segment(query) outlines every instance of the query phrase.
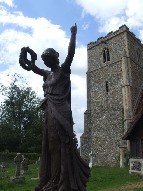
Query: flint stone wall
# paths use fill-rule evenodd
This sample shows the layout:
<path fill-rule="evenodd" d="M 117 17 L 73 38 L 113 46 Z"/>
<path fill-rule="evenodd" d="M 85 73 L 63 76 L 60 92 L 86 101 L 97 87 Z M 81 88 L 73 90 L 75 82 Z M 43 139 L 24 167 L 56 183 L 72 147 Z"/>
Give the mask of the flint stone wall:
<path fill-rule="evenodd" d="M 122 139 L 125 131 L 124 126 L 124 114 L 123 95 L 125 91 L 123 91 L 123 82 L 122 59 L 125 51 L 131 72 L 130 81 L 129 85 L 131 90 L 131 98 L 132 106 L 131 110 L 135 107 L 141 88 L 143 80 L 143 65 L 142 61 L 143 53 L 143 46 L 140 41 L 140 40 L 136 38 L 134 34 L 130 32 L 126 26 L 122 26 L 117 31 L 108 33 L 107 36 L 99 38 L 96 42 L 89 43 L 87 48 L 88 54 L 88 60 L 87 83 L 87 110 L 85 116 L 85 121 L 84 132 L 81 147 L 81 156 L 87 159 L 89 156 L 89 154 L 92 150 L 93 156 L 93 164 L 102 165 L 114 165 L 119 164 L 119 147 L 127 144 Z M 110 61 L 103 63 L 103 52 L 104 48 L 108 48 L 110 53 Z M 84 144 L 84 138 L 85 136 L 87 141 L 89 138 L 89 143 Z M 108 93 L 107 90 L 107 84 L 108 86 Z M 88 112 L 88 117 L 86 115 Z"/>

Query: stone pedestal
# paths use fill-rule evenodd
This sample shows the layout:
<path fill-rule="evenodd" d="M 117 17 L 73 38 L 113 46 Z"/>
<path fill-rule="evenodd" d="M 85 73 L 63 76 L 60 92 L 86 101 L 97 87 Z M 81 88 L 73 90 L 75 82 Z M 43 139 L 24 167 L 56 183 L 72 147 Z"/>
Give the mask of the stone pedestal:
<path fill-rule="evenodd" d="M 143 159 L 135 159 L 131 158 L 130 161 L 130 168 L 129 173 L 132 174 L 138 174 L 143 175 Z"/>
<path fill-rule="evenodd" d="M 14 183 L 21 183 L 25 182 L 25 177 L 21 176 L 16 176 L 18 177 L 13 176 L 15 177 L 10 177 L 10 181 Z"/>

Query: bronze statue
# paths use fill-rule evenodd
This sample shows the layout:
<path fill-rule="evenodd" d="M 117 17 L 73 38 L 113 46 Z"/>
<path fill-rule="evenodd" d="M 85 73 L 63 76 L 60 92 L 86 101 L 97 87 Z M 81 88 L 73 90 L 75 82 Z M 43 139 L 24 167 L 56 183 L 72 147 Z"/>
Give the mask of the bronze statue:
<path fill-rule="evenodd" d="M 68 54 L 64 62 L 60 67 L 58 58 L 60 54 L 52 48 L 46 49 L 41 56 L 44 63 L 47 67 L 51 68 L 51 71 L 46 70 L 38 68 L 35 64 L 37 57 L 36 53 L 31 49 L 27 47 L 22 48 L 19 61 L 21 66 L 28 71 L 32 70 L 36 74 L 43 76 L 43 80 L 44 82 L 43 86 L 44 96 L 45 97 L 41 105 L 44 112 L 44 125 L 42 147 L 42 151 L 40 163 L 40 176 L 39 185 L 35 189 L 35 191 L 86 191 L 86 183 L 88 179 L 89 175 L 89 168 L 87 164 L 82 160 L 78 152 L 76 147 L 73 142 L 73 124 L 71 106 L 71 93 L 70 72 L 70 68 L 74 55 L 75 51 L 75 47 L 77 28 L 76 24 L 71 27 L 71 37 L 68 50 Z M 31 61 L 27 59 L 27 51 L 31 56 Z"/>

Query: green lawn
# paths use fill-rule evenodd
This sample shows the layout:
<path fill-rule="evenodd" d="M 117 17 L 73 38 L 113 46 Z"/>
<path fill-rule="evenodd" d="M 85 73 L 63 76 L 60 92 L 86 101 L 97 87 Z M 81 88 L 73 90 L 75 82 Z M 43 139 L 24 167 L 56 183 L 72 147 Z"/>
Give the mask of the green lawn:
<path fill-rule="evenodd" d="M 128 191 L 133 186 L 132 184 L 134 183 L 138 185 L 138 181 L 139 182 L 143 181 L 143 177 L 138 175 L 130 175 L 129 173 L 129 169 L 128 167 L 124 168 L 114 167 L 109 167 L 107 166 L 101 167 L 96 166 L 91 169 L 91 176 L 88 183 L 87 187 L 87 191 L 104 191 L 117 190 L 117 191 L 121 189 L 123 190 L 127 190 L 124 188 L 123 189 L 121 188 L 127 186 L 125 185 L 129 185 L 127 188 Z M 138 188 L 135 188 L 134 191 L 143 191 L 143 187 L 142 185 L 142 189 Z"/>
<path fill-rule="evenodd" d="M 126 191 L 143 191 L 143 178 L 142 176 L 132 175 L 129 174 L 129 170 L 128 168 L 110 167 L 100 167 L 96 166 L 91 169 L 91 176 L 87 185 L 87 191 L 121 191 L 119 190 Z M 8 176 L 8 178 L 2 178 L 2 174 L 0 171 L 0 191 L 34 191 L 34 187 L 38 184 L 36 180 L 31 180 L 31 178 L 36 178 L 38 174 L 37 165 L 32 163 L 29 167 L 29 168 L 31 172 L 32 173 L 25 175 L 26 182 L 22 184 L 15 184 L 10 182 L 9 179 L 12 175 L 13 177 L 15 172 L 14 167 L 12 163 L 7 170 L 9 171 L 5 173 L 5 176 Z"/>
<path fill-rule="evenodd" d="M 19 184 L 17 184 L 10 182 L 10 177 L 14 176 L 15 172 L 15 171 L 14 167 L 15 168 L 13 164 L 11 164 L 7 170 L 9 171 L 5 173 L 5 177 L 6 176 L 8 177 L 2 178 L 2 173 L 0 173 L 0 191 L 34 191 L 34 187 L 37 185 L 37 181 L 35 180 L 31 180 L 31 178 L 36 178 L 38 176 L 38 172 L 37 165 L 33 164 L 32 163 L 29 167 L 30 171 L 30 173 L 26 175 L 24 175 L 25 179 L 25 183 Z"/>

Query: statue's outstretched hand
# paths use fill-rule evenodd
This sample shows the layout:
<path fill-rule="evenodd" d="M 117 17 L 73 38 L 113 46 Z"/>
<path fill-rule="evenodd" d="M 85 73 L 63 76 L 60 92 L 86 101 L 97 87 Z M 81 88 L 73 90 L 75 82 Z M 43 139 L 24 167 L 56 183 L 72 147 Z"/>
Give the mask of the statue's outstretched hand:
<path fill-rule="evenodd" d="M 77 32 L 77 26 L 75 22 L 75 25 L 71 27 L 71 32 L 72 34 L 76 34 Z"/>

